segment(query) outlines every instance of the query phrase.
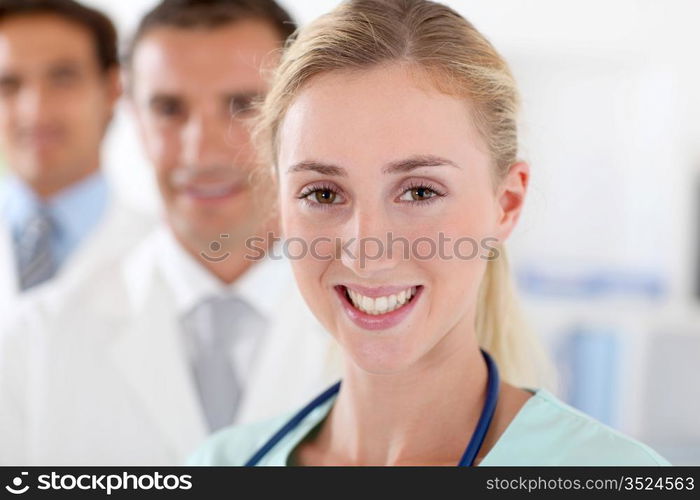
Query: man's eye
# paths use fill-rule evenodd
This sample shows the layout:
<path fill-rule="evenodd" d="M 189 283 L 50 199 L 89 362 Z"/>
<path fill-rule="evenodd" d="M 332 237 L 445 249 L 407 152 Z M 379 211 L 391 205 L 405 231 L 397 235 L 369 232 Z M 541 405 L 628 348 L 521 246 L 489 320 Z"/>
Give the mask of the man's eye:
<path fill-rule="evenodd" d="M 234 116 L 245 114 L 252 111 L 253 107 L 254 101 L 252 97 L 235 97 L 230 99 L 229 106 L 229 112 Z"/>
<path fill-rule="evenodd" d="M 172 117 L 180 115 L 183 111 L 183 107 L 178 101 L 172 100 L 164 100 L 153 103 L 152 107 L 155 114 L 165 117 Z"/>
<path fill-rule="evenodd" d="M 51 76 L 52 83 L 58 86 L 68 86 L 78 81 L 78 73 L 73 70 L 67 69 L 54 72 Z"/>
<path fill-rule="evenodd" d="M 20 88 L 21 84 L 19 78 L 11 78 L 0 78 L 0 94 L 7 96 L 15 94 Z"/>
<path fill-rule="evenodd" d="M 423 201 L 434 197 L 438 195 L 435 191 L 427 187 L 418 186 L 407 190 L 403 193 L 399 199 L 402 201 Z"/>

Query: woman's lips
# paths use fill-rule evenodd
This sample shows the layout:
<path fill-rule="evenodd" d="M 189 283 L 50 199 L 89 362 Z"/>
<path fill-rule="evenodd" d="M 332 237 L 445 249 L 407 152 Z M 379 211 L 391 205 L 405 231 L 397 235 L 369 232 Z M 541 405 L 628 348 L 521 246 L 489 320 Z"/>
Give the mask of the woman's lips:
<path fill-rule="evenodd" d="M 334 287 L 339 297 L 344 310 L 350 319 L 361 328 L 369 330 L 381 330 L 388 329 L 399 324 L 415 307 L 423 291 L 423 286 L 419 285 L 408 287 L 388 287 L 368 288 L 355 285 L 339 285 Z"/>

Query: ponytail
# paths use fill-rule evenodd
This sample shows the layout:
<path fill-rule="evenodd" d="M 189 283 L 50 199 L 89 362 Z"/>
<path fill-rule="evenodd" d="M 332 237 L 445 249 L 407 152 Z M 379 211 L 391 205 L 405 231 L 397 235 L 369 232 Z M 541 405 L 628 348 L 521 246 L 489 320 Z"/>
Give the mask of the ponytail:
<path fill-rule="evenodd" d="M 478 344 L 493 357 L 499 368 L 502 378 L 510 383 L 520 387 L 538 387 L 544 385 L 553 389 L 555 384 L 553 368 L 538 339 L 527 323 L 520 307 L 512 280 L 505 248 L 498 247 L 499 254 L 495 259 L 489 260 L 478 294 L 475 325 Z"/>

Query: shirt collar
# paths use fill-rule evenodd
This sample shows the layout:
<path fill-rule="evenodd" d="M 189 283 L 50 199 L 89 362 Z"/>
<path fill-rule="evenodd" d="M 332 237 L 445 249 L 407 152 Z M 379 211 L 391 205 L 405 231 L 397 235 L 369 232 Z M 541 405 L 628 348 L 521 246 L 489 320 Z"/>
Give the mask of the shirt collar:
<path fill-rule="evenodd" d="M 109 193 L 109 189 L 103 174 L 99 171 L 65 189 L 50 198 L 47 203 L 51 214 L 61 230 L 64 238 L 69 241 L 79 241 L 95 227 L 106 209 Z"/>
<path fill-rule="evenodd" d="M 2 212 L 7 221 L 12 233 L 16 235 L 21 229 L 37 211 L 42 202 L 39 199 L 31 189 L 22 181 L 17 177 L 13 175 L 8 175 L 3 183 L 2 196 Z"/>
<path fill-rule="evenodd" d="M 181 246 L 169 228 L 165 226 L 159 230 L 158 240 L 159 252 L 158 264 L 174 295 L 178 314 L 185 314 L 207 297 L 228 294 L 235 295 L 245 301 L 266 319 L 270 319 L 274 317 L 283 293 L 292 282 L 292 277 L 288 262 L 284 259 L 275 260 L 268 258 L 254 264 L 232 284 L 225 284 L 204 267 L 201 263 Z"/>
<path fill-rule="evenodd" d="M 58 229 L 61 239 L 68 241 L 79 241 L 96 225 L 106 208 L 109 191 L 104 175 L 99 171 L 61 191 L 43 202 L 25 182 L 15 175 L 8 176 L 3 187 L 3 212 L 6 216 L 13 234 L 17 235 L 42 205 L 46 207 Z"/>
<path fill-rule="evenodd" d="M 276 259 L 268 257 L 254 264 L 237 280 L 232 285 L 238 295 L 248 302 L 267 318 L 275 317 L 278 312 L 280 303 L 285 293 L 289 293 L 289 289 L 296 286 L 289 263 L 282 255 L 279 245 L 275 245 L 270 253 L 280 257 Z"/>

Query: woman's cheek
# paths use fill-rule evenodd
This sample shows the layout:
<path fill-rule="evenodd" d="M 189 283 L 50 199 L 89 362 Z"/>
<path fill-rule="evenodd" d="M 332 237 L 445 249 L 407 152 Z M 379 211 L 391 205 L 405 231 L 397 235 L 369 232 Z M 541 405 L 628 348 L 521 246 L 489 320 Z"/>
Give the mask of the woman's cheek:
<path fill-rule="evenodd" d="M 324 262 L 313 259 L 308 259 L 292 261 L 292 267 L 298 288 L 304 300 L 313 314 L 325 329 L 335 335 L 337 327 L 336 323 L 337 319 L 335 315 L 332 302 L 335 298 L 332 290 L 325 288 L 322 281 L 328 265 Z"/>
<path fill-rule="evenodd" d="M 483 248 L 484 224 L 467 218 L 460 221 L 455 218 L 452 224 L 443 223 L 440 227 L 434 226 L 428 234 L 434 243 L 415 246 L 419 251 L 430 252 L 430 259 L 421 259 L 415 263 L 424 268 L 430 279 L 433 290 L 433 301 L 432 310 L 439 310 L 448 316 L 464 314 L 471 300 L 475 299 L 486 265 L 484 258 L 488 252 Z"/>
<path fill-rule="evenodd" d="M 322 279 L 333 258 L 333 238 L 328 233 L 328 228 L 313 221 L 309 221 L 306 216 L 297 212 L 283 213 L 284 248 L 285 255 L 290 261 L 300 290 L 309 305 L 318 310 L 313 311 L 317 316 L 323 314 L 324 304 L 329 300 L 328 293 L 322 286 Z"/>
<path fill-rule="evenodd" d="M 335 236 L 329 226 L 313 220 L 304 220 L 304 218 L 295 216 L 290 218 L 283 218 L 283 235 L 285 244 L 289 251 L 287 257 L 293 260 L 302 260 L 327 261 L 332 259 L 333 253 Z"/>

